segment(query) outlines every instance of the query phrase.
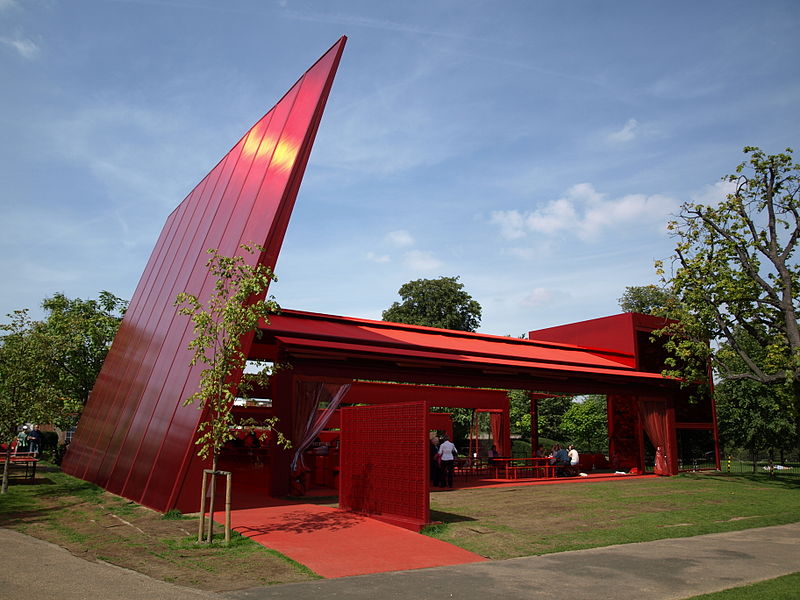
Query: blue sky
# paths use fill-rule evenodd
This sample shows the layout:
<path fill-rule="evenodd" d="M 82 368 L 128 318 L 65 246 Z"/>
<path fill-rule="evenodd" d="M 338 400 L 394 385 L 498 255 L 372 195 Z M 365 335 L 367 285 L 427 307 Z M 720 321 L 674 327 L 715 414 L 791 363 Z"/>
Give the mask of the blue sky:
<path fill-rule="evenodd" d="M 72 297 L 93 298 L 103 289 L 130 298 L 167 215 L 243 134 L 341 34 L 349 38 L 276 269 L 280 281 L 271 290 L 284 307 L 375 319 L 396 299 L 399 286 L 412 279 L 459 275 L 467 291 L 483 306 L 482 332 L 506 335 L 620 312 L 617 301 L 626 286 L 657 283 L 652 262 L 670 257 L 673 245 L 664 225 L 682 202 L 718 199 L 725 190 L 720 178 L 741 162 L 743 145 L 758 145 L 771 154 L 798 145 L 800 93 L 800 4 L 794 0 L 757 2 L 535 1 L 317 2 L 226 0 L 0 0 L 0 195 L 2 199 L 0 315 L 25 306 L 35 310 L 44 297 L 60 291 Z"/>

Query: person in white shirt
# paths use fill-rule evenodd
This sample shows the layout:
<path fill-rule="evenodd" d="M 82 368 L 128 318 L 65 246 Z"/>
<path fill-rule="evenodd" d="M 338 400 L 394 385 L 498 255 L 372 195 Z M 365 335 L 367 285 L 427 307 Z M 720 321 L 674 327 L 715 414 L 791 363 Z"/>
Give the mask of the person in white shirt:
<path fill-rule="evenodd" d="M 579 452 L 575 449 L 573 445 L 569 445 L 568 450 L 568 454 L 570 461 L 570 466 L 575 467 L 579 464 Z"/>
<path fill-rule="evenodd" d="M 441 470 L 441 478 L 442 487 L 446 486 L 452 489 L 453 485 L 454 462 L 457 455 L 457 450 L 453 443 L 445 436 L 437 451 L 440 458 Z"/>

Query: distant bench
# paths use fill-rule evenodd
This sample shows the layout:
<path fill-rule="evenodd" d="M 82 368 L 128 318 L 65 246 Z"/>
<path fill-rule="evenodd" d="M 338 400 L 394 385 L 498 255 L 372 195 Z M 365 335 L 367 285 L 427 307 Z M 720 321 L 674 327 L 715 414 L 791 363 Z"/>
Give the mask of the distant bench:
<path fill-rule="evenodd" d="M 37 453 L 31 452 L 19 452 L 11 455 L 9 465 L 9 472 L 13 469 L 24 469 L 25 477 L 31 479 L 35 478 L 36 472 L 36 467 L 38 462 Z M 0 457 L 0 468 L 4 468 L 7 456 L 3 453 Z"/>
<path fill-rule="evenodd" d="M 494 467 L 495 478 L 511 479 L 535 477 L 536 478 L 551 478 L 556 476 L 556 471 L 558 467 L 550 464 L 550 458 L 535 458 L 495 458 L 489 459 L 489 463 L 490 467 Z"/>

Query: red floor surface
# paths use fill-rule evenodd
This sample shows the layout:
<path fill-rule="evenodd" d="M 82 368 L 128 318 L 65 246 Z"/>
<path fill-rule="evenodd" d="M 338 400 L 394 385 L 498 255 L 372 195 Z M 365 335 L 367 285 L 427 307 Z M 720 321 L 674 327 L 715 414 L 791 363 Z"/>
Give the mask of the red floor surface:
<path fill-rule="evenodd" d="M 650 474 L 633 475 L 627 474 L 605 473 L 593 473 L 585 477 L 545 478 L 521 478 L 512 480 L 508 479 L 470 478 L 465 478 L 455 482 L 455 489 L 467 489 L 491 487 L 504 487 L 580 483 L 604 482 L 631 479 L 654 478 L 658 475 Z M 434 488 L 430 491 L 447 491 L 440 488 Z"/>
<path fill-rule="evenodd" d="M 232 511 L 232 526 L 238 532 L 301 563 L 319 575 L 329 578 L 477 562 L 487 560 L 480 556 L 438 540 L 411 531 L 338 509 L 310 504 L 292 504 L 288 505 L 236 510 Z"/>
<path fill-rule="evenodd" d="M 487 559 L 433 538 L 362 516 L 334 508 L 304 503 L 293 503 L 272 499 L 272 505 L 253 508 L 241 508 L 232 510 L 232 525 L 235 530 L 261 544 L 277 551 L 304 565 L 319 575 L 328 578 L 480 562 Z M 593 473 L 588 477 L 507 480 L 460 478 L 455 482 L 457 489 L 584 483 L 648 477 L 656 475 L 618 475 L 614 473 Z M 434 493 L 448 493 L 434 487 Z M 334 490 L 323 490 L 318 492 L 328 494 Z M 219 519 L 225 519 L 221 513 L 215 513 Z"/>

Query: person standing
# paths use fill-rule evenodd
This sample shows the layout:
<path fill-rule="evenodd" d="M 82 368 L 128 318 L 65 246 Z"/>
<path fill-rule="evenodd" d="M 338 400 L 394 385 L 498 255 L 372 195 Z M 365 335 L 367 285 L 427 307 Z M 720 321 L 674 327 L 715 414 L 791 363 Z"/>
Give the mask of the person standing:
<path fill-rule="evenodd" d="M 39 425 L 38 424 L 34 426 L 33 430 L 28 433 L 27 441 L 28 443 L 28 451 L 32 453 L 37 457 L 41 451 L 43 438 Z"/>
<path fill-rule="evenodd" d="M 17 443 L 16 447 L 15 452 L 22 452 L 24 453 L 28 451 L 28 429 L 27 425 L 24 425 L 17 435 Z"/>
<path fill-rule="evenodd" d="M 439 441 L 438 437 L 430 437 L 429 452 L 429 464 L 431 487 L 440 487 L 442 483 L 440 464 L 440 457 L 438 453 Z"/>
<path fill-rule="evenodd" d="M 438 449 L 438 454 L 440 458 L 441 472 L 441 481 L 442 487 L 448 486 L 451 490 L 453 486 L 454 465 L 457 452 L 455 445 L 445 435 Z"/>

